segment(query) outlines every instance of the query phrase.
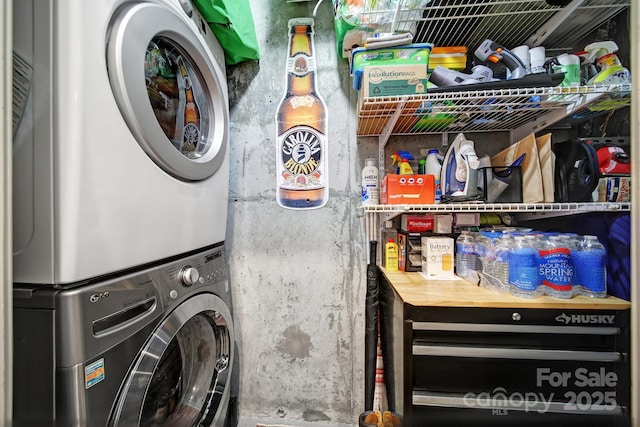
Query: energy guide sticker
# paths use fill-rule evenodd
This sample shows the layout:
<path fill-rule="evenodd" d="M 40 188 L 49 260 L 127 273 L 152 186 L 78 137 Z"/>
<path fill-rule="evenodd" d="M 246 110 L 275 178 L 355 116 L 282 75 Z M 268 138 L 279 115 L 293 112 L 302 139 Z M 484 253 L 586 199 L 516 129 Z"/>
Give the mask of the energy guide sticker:
<path fill-rule="evenodd" d="M 98 360 L 85 367 L 85 388 L 88 389 L 98 383 L 105 379 L 105 374 L 104 359 L 102 358 Z"/>
<path fill-rule="evenodd" d="M 33 67 L 17 54 L 13 51 L 13 81 L 12 85 L 13 93 L 13 98 L 12 100 L 13 106 L 12 110 L 13 130 L 14 135 L 21 121 L 25 111 L 32 80 L 33 72 Z"/>

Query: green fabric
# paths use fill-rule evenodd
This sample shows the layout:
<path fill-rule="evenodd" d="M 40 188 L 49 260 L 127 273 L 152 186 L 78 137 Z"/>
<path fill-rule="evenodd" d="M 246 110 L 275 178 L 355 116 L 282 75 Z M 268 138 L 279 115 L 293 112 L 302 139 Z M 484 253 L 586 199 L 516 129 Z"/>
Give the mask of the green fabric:
<path fill-rule="evenodd" d="M 260 55 L 251 11 L 248 0 L 194 0 L 195 5 L 209 25 L 225 52 L 225 60 L 227 64 L 236 64 L 243 61 L 260 59 Z"/>

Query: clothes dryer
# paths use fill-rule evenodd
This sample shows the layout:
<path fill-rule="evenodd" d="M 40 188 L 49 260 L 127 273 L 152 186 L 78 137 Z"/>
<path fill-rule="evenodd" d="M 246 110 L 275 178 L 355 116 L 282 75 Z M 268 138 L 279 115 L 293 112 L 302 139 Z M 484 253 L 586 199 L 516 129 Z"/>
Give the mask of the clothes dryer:
<path fill-rule="evenodd" d="M 14 282 L 69 287 L 221 242 L 225 239 L 228 189 L 228 99 L 223 52 L 210 29 L 189 0 L 85 0 L 47 1 L 23 0 L 14 3 L 14 119 L 13 208 Z"/>
<path fill-rule="evenodd" d="M 230 297 L 224 245 L 218 246 L 135 273 L 86 286 L 64 289 L 41 286 L 15 286 L 14 293 L 14 426 L 84 426 L 166 426 L 175 427 L 208 426 L 223 427 L 227 416 L 234 356 L 234 331 L 230 310 Z"/>

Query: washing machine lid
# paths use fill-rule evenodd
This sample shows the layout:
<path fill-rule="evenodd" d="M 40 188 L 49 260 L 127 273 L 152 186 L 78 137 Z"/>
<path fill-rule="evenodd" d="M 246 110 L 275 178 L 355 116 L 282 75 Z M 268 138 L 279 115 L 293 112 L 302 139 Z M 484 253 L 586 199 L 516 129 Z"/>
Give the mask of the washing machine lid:
<path fill-rule="evenodd" d="M 229 309 L 221 299 L 213 294 L 203 293 L 188 299 L 167 316 L 157 328 L 139 353 L 120 391 L 110 418 L 109 426 L 125 426 L 146 425 L 180 427 L 207 425 L 219 425 L 219 421 L 224 419 L 229 391 L 229 375 L 233 361 L 233 329 Z"/>
<path fill-rule="evenodd" d="M 122 115 L 131 131 L 142 148 L 158 166 L 176 178 L 188 181 L 203 180 L 215 173 L 224 159 L 228 135 L 228 112 L 227 89 L 224 73 L 203 40 L 187 19 L 165 6 L 146 2 L 129 4 L 116 12 L 111 23 L 107 43 L 108 72 L 113 93 Z"/>

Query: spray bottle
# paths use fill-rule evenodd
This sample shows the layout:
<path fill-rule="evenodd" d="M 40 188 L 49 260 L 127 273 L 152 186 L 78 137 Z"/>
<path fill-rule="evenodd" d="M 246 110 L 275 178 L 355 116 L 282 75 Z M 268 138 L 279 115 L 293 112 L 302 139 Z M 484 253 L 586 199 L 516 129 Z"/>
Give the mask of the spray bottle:
<path fill-rule="evenodd" d="M 630 71 L 624 67 L 615 53 L 619 50 L 616 43 L 612 41 L 604 41 L 590 44 L 585 47 L 585 52 L 580 54 L 584 59 L 585 64 L 591 64 L 595 63 L 600 72 L 588 79 L 587 84 L 590 85 L 613 84 L 621 84 L 630 82 Z"/>
<path fill-rule="evenodd" d="M 414 159 L 410 152 L 404 151 L 395 151 L 391 156 L 393 162 L 391 166 L 396 166 L 396 174 L 412 174 L 414 173 L 409 161 Z"/>

